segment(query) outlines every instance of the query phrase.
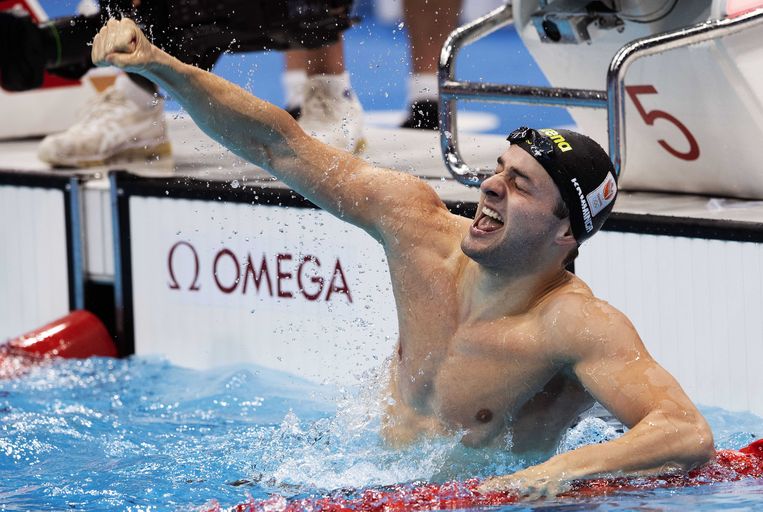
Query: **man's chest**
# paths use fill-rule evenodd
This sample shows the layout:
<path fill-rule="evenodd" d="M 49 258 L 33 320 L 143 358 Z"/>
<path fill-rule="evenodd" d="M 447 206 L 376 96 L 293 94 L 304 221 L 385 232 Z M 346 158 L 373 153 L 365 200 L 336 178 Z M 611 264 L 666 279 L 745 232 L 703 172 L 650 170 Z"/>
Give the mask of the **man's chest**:
<path fill-rule="evenodd" d="M 539 332 L 525 323 L 502 321 L 487 325 L 461 326 L 450 333 L 440 330 L 435 337 L 421 333 L 420 337 L 401 338 L 401 352 L 398 356 L 397 373 L 397 387 L 401 400 L 421 414 L 435 416 L 450 429 L 467 429 L 480 440 L 493 437 L 505 429 L 518 409 L 543 387 L 559 369 L 549 360 Z"/>

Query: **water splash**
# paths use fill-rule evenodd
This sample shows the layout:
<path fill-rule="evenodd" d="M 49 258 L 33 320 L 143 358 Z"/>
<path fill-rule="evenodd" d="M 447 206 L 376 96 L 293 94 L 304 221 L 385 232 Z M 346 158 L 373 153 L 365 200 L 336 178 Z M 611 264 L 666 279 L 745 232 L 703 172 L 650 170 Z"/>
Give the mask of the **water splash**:
<path fill-rule="evenodd" d="M 0 500 L 7 509 L 189 508 L 214 500 L 229 506 L 247 500 L 248 495 L 260 500 L 274 493 L 288 496 L 317 493 L 329 489 L 376 486 L 416 480 L 439 481 L 508 473 L 530 464 L 503 450 L 474 450 L 460 444 L 457 437 L 422 440 L 403 450 L 388 449 L 379 437 L 385 368 L 364 376 L 359 387 L 348 390 L 310 383 L 266 368 L 245 366 L 203 372 L 177 368 L 160 359 L 136 358 L 121 360 L 96 358 L 84 361 L 57 361 L 32 370 L 20 379 L 0 381 Z M 760 433 L 763 421 L 752 415 L 711 409 L 708 414 L 720 447 L 739 447 Z M 565 435 L 560 450 L 572 449 L 586 443 L 604 441 L 618 434 L 603 420 L 589 417 Z"/>

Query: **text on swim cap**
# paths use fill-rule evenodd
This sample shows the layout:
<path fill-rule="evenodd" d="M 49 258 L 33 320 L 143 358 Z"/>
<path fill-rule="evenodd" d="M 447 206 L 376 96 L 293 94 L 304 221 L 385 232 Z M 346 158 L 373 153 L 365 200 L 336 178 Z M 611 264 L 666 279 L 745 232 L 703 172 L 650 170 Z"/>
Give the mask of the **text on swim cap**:
<path fill-rule="evenodd" d="M 586 232 L 590 232 L 593 230 L 593 226 L 591 214 L 588 204 L 581 188 L 576 178 L 572 178 L 571 181 L 574 186 L 576 190 L 580 200 L 584 223 Z"/>
<path fill-rule="evenodd" d="M 570 151 L 572 148 L 570 144 L 564 138 L 564 137 L 555 130 L 551 129 L 541 129 L 539 131 L 550 138 L 557 146 L 562 152 Z"/>

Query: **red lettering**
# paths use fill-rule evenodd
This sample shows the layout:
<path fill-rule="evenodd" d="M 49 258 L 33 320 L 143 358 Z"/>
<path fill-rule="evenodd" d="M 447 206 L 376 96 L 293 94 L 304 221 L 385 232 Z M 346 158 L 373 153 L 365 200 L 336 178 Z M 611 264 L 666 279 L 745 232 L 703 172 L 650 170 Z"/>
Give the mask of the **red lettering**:
<path fill-rule="evenodd" d="M 337 257 L 330 279 L 322 273 L 322 266 L 319 258 L 313 255 L 307 255 L 300 257 L 298 267 L 291 253 L 280 253 L 275 256 L 275 262 L 263 253 L 257 266 L 252 254 L 247 252 L 245 265 L 241 265 L 236 254 L 231 249 L 223 247 L 215 255 L 213 262 L 213 278 L 218 289 L 225 294 L 233 294 L 241 283 L 243 267 L 243 285 L 240 293 L 245 296 L 248 292 L 250 280 L 253 284 L 255 296 L 261 293 L 274 297 L 291 299 L 301 294 L 304 299 L 313 302 L 322 300 L 331 301 L 333 294 L 344 294 L 349 304 L 353 302 L 352 295 L 347 278 L 341 263 Z M 171 248 L 168 255 L 169 285 L 170 289 L 195 291 L 199 290 L 199 259 L 195 248 L 185 241 L 175 243 Z M 193 257 L 193 273 L 191 282 L 184 286 L 184 276 L 176 276 L 175 252 L 182 246 L 187 246 L 186 250 L 190 250 Z M 293 291 L 289 282 L 295 278 L 298 292 Z M 271 275 L 270 268 L 275 264 L 275 275 Z M 233 265 L 233 274 L 231 270 L 226 265 Z"/>
<path fill-rule="evenodd" d="M 198 283 L 199 273 L 199 260 L 198 255 L 194 247 L 189 242 L 183 241 L 178 241 L 171 248 L 168 255 L 168 268 L 170 279 L 169 288 L 175 290 L 180 290 L 180 285 L 176 278 L 174 270 L 174 255 L 177 248 L 181 246 L 186 246 L 191 250 L 194 260 L 194 272 L 192 281 L 188 289 L 190 291 L 197 291 L 201 288 Z"/>
<path fill-rule="evenodd" d="M 317 300 L 320 296 L 323 290 L 324 284 L 324 279 L 317 275 L 309 276 L 309 281 L 316 285 L 318 290 L 311 294 L 305 288 L 303 284 L 304 268 L 308 262 L 313 262 L 320 269 L 320 262 L 317 257 L 309 255 L 303 258 L 298 268 L 297 277 L 297 284 L 304 297 L 311 301 Z"/>
<path fill-rule="evenodd" d="M 294 296 L 291 292 L 282 290 L 282 281 L 288 279 L 292 278 L 291 272 L 282 272 L 281 261 L 289 261 L 292 259 L 292 255 L 288 254 L 278 254 L 276 259 L 277 275 L 277 293 L 278 297 L 287 298 L 291 298 Z"/>
<path fill-rule="evenodd" d="M 347 281 L 339 260 L 337 259 L 326 297 L 326 301 L 330 300 L 332 293 L 342 293 L 346 295 L 349 302 L 352 303 L 351 295 Z M 338 277 L 341 282 L 341 286 L 335 285 Z"/>
<path fill-rule="evenodd" d="M 218 252 L 214 260 L 213 275 L 218 288 L 224 293 L 229 294 L 234 291 L 240 279 L 240 268 L 238 260 L 232 251 L 226 248 Z M 234 264 L 234 267 L 236 271 L 236 275 L 235 279 L 231 285 L 226 287 L 220 281 L 218 275 L 218 264 L 221 258 L 226 255 L 229 256 Z"/>
<path fill-rule="evenodd" d="M 249 274 L 251 274 L 257 293 L 259 292 L 262 279 L 266 280 L 268 293 L 272 298 L 273 294 L 272 283 L 269 274 L 265 255 L 262 256 L 259 275 L 252 262 L 251 254 L 249 254 L 247 258 L 247 264 L 245 270 L 244 281 L 242 290 L 242 294 L 246 294 Z"/>
<path fill-rule="evenodd" d="M 639 113 L 647 125 L 652 126 L 656 120 L 663 119 L 677 127 L 686 139 L 689 145 L 688 151 L 684 152 L 679 151 L 669 145 L 666 141 L 661 139 L 657 141 L 664 149 L 677 158 L 689 161 L 697 160 L 700 155 L 700 148 L 695 138 L 688 128 L 680 121 L 675 117 L 667 112 L 660 110 L 655 110 L 647 111 L 637 97 L 642 94 L 657 94 L 656 87 L 649 85 L 634 85 L 625 88 L 626 92 L 630 97 Z"/>

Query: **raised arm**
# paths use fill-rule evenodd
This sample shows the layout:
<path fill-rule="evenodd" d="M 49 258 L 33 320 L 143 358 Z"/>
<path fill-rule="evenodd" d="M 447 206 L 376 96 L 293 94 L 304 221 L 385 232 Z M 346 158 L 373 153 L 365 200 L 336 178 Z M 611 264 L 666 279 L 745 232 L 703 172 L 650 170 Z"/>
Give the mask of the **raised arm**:
<path fill-rule="evenodd" d="M 401 217 L 422 209 L 443 210 L 443 205 L 434 191 L 420 179 L 406 174 L 374 167 L 353 155 L 326 145 L 306 134 L 287 112 L 250 94 L 234 84 L 203 70 L 183 63 L 152 45 L 133 21 L 111 19 L 93 40 L 92 61 L 99 66 L 113 65 L 144 76 L 159 84 L 180 102 L 203 131 L 241 157 L 264 168 L 296 191 L 326 210 L 343 219 L 364 229 L 380 240 L 384 240 L 386 232 L 400 224 Z"/>
<path fill-rule="evenodd" d="M 556 456 L 541 464 L 511 475 L 490 480 L 488 488 L 520 487 L 533 496 L 553 494 L 564 489 L 564 484 L 572 480 L 604 476 L 632 476 L 686 471 L 709 460 L 714 452 L 712 432 L 705 420 L 674 378 L 653 359 L 644 346 L 633 326 L 623 314 L 605 302 L 589 297 L 580 296 L 566 301 L 557 317 L 548 317 L 567 328 L 555 330 L 553 345 L 568 356 L 576 377 L 593 396 L 631 430 L 611 442 L 586 446 Z"/>

